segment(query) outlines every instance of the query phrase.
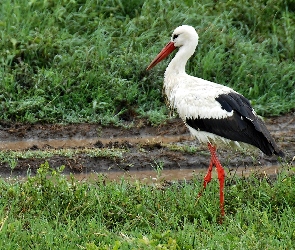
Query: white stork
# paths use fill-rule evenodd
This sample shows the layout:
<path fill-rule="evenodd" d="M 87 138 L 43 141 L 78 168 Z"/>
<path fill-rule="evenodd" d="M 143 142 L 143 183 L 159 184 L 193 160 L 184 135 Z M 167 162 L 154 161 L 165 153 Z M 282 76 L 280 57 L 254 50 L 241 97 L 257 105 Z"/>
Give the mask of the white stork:
<path fill-rule="evenodd" d="M 237 144 L 241 142 L 252 145 L 260 149 L 264 153 L 269 156 L 273 154 L 283 157 L 284 153 L 278 148 L 274 140 L 261 119 L 256 114 L 250 103 L 245 97 L 228 87 L 199 78 L 188 75 L 185 71 L 185 67 L 188 60 L 194 53 L 198 42 L 198 35 L 193 27 L 187 25 L 183 25 L 176 28 L 173 33 L 170 41 L 155 58 L 147 68 L 148 71 L 169 55 L 173 51 L 178 47 L 178 51 L 167 67 L 164 76 L 164 90 L 169 102 L 171 108 L 175 109 L 185 123 L 192 135 L 196 137 L 200 142 L 206 142 L 210 152 L 211 158 L 207 174 L 204 179 L 203 190 L 198 194 L 200 196 L 208 183 L 211 181 L 211 173 L 214 164 L 218 174 L 220 189 L 220 198 L 221 220 L 224 216 L 224 182 L 225 172 L 216 155 L 216 146 L 219 142 L 223 142 L 227 143 L 233 141 Z"/>

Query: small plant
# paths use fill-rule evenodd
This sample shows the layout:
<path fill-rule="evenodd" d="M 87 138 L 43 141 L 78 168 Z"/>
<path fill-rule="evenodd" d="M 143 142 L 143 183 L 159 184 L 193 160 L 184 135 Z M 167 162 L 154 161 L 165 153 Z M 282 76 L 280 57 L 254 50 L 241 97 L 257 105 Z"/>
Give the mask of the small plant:
<path fill-rule="evenodd" d="M 153 170 L 154 169 L 157 174 L 157 179 L 158 179 L 160 178 L 164 167 L 164 163 L 160 161 L 161 162 L 156 162 L 155 160 L 154 165 L 152 165 Z"/>
<path fill-rule="evenodd" d="M 15 167 L 16 167 L 18 162 L 17 159 L 13 158 L 8 158 L 8 164 L 12 171 Z"/>
<path fill-rule="evenodd" d="M 201 150 L 200 148 L 196 146 L 186 145 L 170 144 L 165 144 L 162 146 L 164 146 L 173 151 L 177 151 L 184 152 L 190 154 L 195 154 L 196 152 Z"/>

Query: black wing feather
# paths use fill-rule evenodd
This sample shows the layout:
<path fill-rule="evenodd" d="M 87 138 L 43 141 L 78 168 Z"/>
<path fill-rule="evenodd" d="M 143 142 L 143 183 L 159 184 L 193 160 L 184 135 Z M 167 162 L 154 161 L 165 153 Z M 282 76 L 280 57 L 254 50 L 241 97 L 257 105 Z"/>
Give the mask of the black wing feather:
<path fill-rule="evenodd" d="M 233 115 L 229 117 L 220 119 L 199 118 L 186 118 L 186 123 L 191 127 L 195 129 L 212 133 L 228 139 L 247 143 L 257 147 L 268 156 L 275 154 L 280 156 L 284 156 L 283 152 L 279 150 L 274 140 L 263 122 L 255 113 L 248 100 L 243 96 L 234 92 L 219 95 L 216 99 L 221 105 L 221 108 L 229 112 L 233 111 Z"/>

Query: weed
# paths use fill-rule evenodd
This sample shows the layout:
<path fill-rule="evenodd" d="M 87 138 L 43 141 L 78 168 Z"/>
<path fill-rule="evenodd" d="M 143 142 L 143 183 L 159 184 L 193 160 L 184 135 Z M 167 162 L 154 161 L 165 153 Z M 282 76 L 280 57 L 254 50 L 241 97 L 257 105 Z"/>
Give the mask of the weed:
<path fill-rule="evenodd" d="M 199 151 L 203 150 L 201 149 L 200 148 L 196 146 L 186 145 L 170 144 L 164 144 L 163 146 L 167 147 L 169 150 L 176 151 L 184 152 L 190 154 L 194 154 L 198 151 Z"/>
<path fill-rule="evenodd" d="M 152 168 L 156 171 L 157 175 L 157 179 L 158 179 L 160 178 L 164 167 L 164 163 L 163 162 L 159 162 L 159 163 L 155 161 L 154 165 L 152 165 Z"/>

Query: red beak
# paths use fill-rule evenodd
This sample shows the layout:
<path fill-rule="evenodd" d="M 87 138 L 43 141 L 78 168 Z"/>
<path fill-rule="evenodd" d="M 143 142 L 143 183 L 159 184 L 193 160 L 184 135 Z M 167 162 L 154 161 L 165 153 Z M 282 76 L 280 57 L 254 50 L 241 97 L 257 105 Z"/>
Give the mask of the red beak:
<path fill-rule="evenodd" d="M 150 64 L 147 68 L 146 70 L 150 70 L 152 68 L 161 61 L 167 57 L 170 53 L 176 49 L 176 47 L 175 47 L 173 42 L 170 41 L 161 51 L 156 57 Z"/>

